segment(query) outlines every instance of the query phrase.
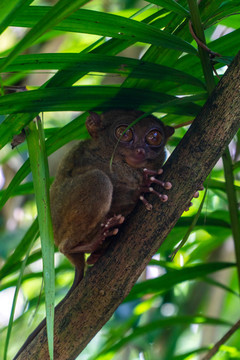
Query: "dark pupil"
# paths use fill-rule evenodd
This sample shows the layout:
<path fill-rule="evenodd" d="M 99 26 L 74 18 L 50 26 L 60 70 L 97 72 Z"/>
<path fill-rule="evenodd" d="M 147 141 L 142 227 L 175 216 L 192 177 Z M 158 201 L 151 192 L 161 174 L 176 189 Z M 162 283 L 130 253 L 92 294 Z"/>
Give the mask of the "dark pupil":
<path fill-rule="evenodd" d="M 157 131 L 153 131 L 155 132 L 150 133 L 149 139 L 154 142 L 156 142 L 157 141 L 159 137 L 159 133 Z"/>
<path fill-rule="evenodd" d="M 119 138 L 121 142 L 122 141 L 130 141 L 132 138 L 132 133 L 130 129 L 129 128 L 126 132 L 126 127 L 124 126 L 119 127 L 116 131 L 117 138 Z"/>
<path fill-rule="evenodd" d="M 125 128 L 121 128 L 119 131 L 119 136 L 127 138 L 126 137 L 128 136 L 127 132 L 130 130 L 126 131 L 125 130 Z M 125 133 L 123 132 L 125 131 Z"/>
<path fill-rule="evenodd" d="M 155 130 L 154 130 L 150 132 L 147 137 L 147 142 L 151 145 L 160 145 L 161 141 L 162 141 L 162 137 L 159 131 Z"/>
<path fill-rule="evenodd" d="M 128 130 L 123 134 L 123 138 L 124 136 L 127 140 L 128 139 L 131 137 L 131 132 L 132 131 Z"/>

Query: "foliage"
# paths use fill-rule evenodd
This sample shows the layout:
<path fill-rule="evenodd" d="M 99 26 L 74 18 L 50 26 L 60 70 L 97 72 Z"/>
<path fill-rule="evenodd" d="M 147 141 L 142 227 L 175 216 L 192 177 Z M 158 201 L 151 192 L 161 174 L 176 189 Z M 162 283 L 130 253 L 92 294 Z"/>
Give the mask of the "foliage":
<path fill-rule="evenodd" d="M 41 285 L 42 269 L 38 262 L 42 257 L 37 220 L 33 220 L 36 214 L 34 195 L 35 191 L 39 217 L 39 207 L 48 204 L 48 172 L 44 156 L 49 156 L 51 170 L 58 158 L 56 151 L 72 140 L 88 137 L 84 125 L 87 110 L 101 111 L 112 107 L 123 108 L 135 108 L 154 113 L 166 123 L 176 127 L 176 131 L 167 148 L 171 151 L 187 131 L 187 126 L 198 113 L 238 50 L 240 31 L 239 1 L 228 0 L 220 1 L 202 0 L 197 8 L 195 0 L 151 0 L 141 9 L 136 1 L 74 1 L 70 8 L 68 0 L 59 0 L 55 5 L 43 6 L 42 1 L 10 0 L 1 7 L 0 22 L 1 43 L 0 52 L 1 89 L 0 106 L 0 158 L 1 164 L 0 185 L 6 187 L 0 191 L 1 216 L 0 277 L 1 303 L 9 302 L 9 293 L 16 287 L 9 325 L 2 321 L 0 344 L 7 358 L 11 359 L 28 334 L 45 314 L 42 310 L 45 295 L 49 304 L 53 301 L 53 293 L 46 290 L 52 282 L 46 274 L 53 274 L 53 261 L 44 264 L 44 292 Z M 222 336 L 239 315 L 238 289 L 240 272 L 240 243 L 238 202 L 240 186 L 239 177 L 239 133 L 224 154 L 224 162 L 219 162 L 205 181 L 206 198 L 198 218 L 195 218 L 204 195 L 200 195 L 189 212 L 183 215 L 127 298 L 104 328 L 85 350 L 81 358 L 102 359 L 194 359 Z M 45 146 L 41 146 L 46 182 L 41 186 L 34 167 L 38 160 L 38 152 L 29 146 L 30 162 L 27 158 L 27 146 L 25 142 L 12 150 L 9 142 L 28 125 L 32 129 L 32 120 L 43 111 Z M 73 267 L 56 251 L 56 299 L 61 299 L 73 278 Z M 238 359 L 240 352 L 240 334 L 238 330 L 213 359 Z M 43 245 L 51 245 L 51 226 L 48 221 L 41 221 L 40 233 Z M 197 36 L 211 51 L 220 54 L 211 60 L 208 53 L 197 45 L 189 30 L 189 18 Z M 170 256 L 179 242 L 191 233 L 186 242 L 171 262 Z M 20 296 L 16 319 L 12 327 L 13 314 L 18 291 Z M 36 182 L 44 192 L 43 200 L 37 197 Z"/>

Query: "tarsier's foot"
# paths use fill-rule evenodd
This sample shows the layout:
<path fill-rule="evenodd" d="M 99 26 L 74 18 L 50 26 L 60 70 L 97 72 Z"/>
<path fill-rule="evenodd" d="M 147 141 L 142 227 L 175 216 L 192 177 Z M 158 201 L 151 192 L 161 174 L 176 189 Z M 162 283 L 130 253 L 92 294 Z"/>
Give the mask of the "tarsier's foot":
<path fill-rule="evenodd" d="M 104 240 L 105 238 L 110 236 L 115 235 L 118 233 L 118 226 L 122 224 L 124 222 L 125 218 L 120 214 L 119 215 L 115 215 L 107 220 L 105 223 L 101 224 L 103 238 L 104 236 Z"/>
<path fill-rule="evenodd" d="M 101 224 L 101 234 L 99 239 L 94 250 L 88 258 L 87 261 L 88 264 L 94 264 L 103 253 L 104 253 L 105 249 L 101 248 L 104 241 L 107 237 L 113 236 L 117 234 L 119 230 L 118 227 L 119 226 L 124 222 L 125 218 L 120 213 L 119 215 L 115 215 L 112 217 L 106 220 L 105 222 Z"/>
<path fill-rule="evenodd" d="M 154 189 L 151 185 L 155 183 L 167 190 L 169 190 L 172 188 L 172 184 L 169 182 L 164 182 L 160 180 L 158 180 L 155 176 L 163 173 L 163 169 L 159 169 L 158 171 L 151 170 L 144 168 L 143 170 L 144 178 L 143 185 L 140 192 L 145 193 L 149 192 L 153 193 L 159 197 L 162 202 L 166 202 L 168 200 L 168 196 L 165 194 L 161 194 Z M 139 198 L 143 202 L 147 209 L 147 210 L 151 210 L 152 209 L 152 205 L 147 201 L 143 195 L 142 193 Z"/>

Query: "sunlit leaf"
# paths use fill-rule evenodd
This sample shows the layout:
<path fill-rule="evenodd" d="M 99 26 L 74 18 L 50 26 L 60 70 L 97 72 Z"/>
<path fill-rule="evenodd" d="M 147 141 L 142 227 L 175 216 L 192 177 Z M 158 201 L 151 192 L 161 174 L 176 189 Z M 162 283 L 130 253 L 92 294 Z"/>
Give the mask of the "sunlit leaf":
<path fill-rule="evenodd" d="M 163 7 L 176 13 L 187 17 L 191 16 L 189 14 L 189 11 L 187 10 L 180 4 L 174 0 L 149 0 L 149 2 L 150 2 Z"/>
<path fill-rule="evenodd" d="M 190 280 L 202 277 L 214 272 L 225 269 L 235 266 L 235 264 L 229 263 L 209 263 L 207 264 L 194 265 L 187 267 L 186 265 L 184 268 L 176 270 L 172 270 L 168 273 L 160 277 L 142 282 L 135 285 L 125 300 L 126 301 L 130 301 L 134 299 L 138 298 L 146 294 L 153 293 L 161 293 L 166 291 L 170 289 L 175 285 L 180 283 L 184 281 Z"/>
<path fill-rule="evenodd" d="M 19 56 L 13 63 L 6 68 L 6 71 L 21 71 L 55 69 L 65 69 L 65 71 L 90 72 L 117 73 L 123 76 L 131 75 L 131 77 L 153 79 L 151 80 L 162 81 L 167 80 L 176 83 L 188 83 L 205 89 L 203 82 L 193 76 L 187 74 L 169 67 L 134 59 L 123 57 L 108 56 L 103 54 L 96 54 L 92 53 L 88 54 L 83 54 L 70 53 L 66 54 L 35 54 Z M 0 59 L 0 67 L 3 60 L 5 59 Z M 69 70 L 66 69 L 68 66 Z"/>
<path fill-rule="evenodd" d="M 177 37 L 157 29 L 149 25 L 130 19 L 111 14 L 83 9 L 79 9 L 76 13 L 64 20 L 53 28 L 57 30 L 77 32 L 115 37 L 124 40 L 131 40 L 143 42 L 175 49 L 184 52 L 196 54 L 196 49 L 188 43 Z M 37 21 L 38 21 L 46 15 L 49 9 L 48 7 L 39 7 L 35 6 L 33 7 L 29 7 L 26 11 L 20 12 L 18 18 L 14 20 L 12 24 L 13 26 L 34 27 Z"/>
<path fill-rule="evenodd" d="M 6 1 L 2 1 L 0 9 L 1 9 L 0 14 L 0 34 L 5 30 L 7 26 L 11 23 L 21 9 L 22 8 L 26 7 L 34 1 L 32 0 L 10 0 Z"/>
<path fill-rule="evenodd" d="M 63 19 L 68 16 L 81 6 L 88 2 L 90 0 L 76 0 L 70 4 L 68 0 L 59 0 L 53 7 L 49 7 L 43 16 L 42 16 L 34 23 L 33 27 L 23 38 L 20 42 L 18 42 L 16 46 L 11 52 L 5 60 L 0 67 L 0 71 L 1 71 L 22 51 L 29 46 L 33 44 L 36 39 L 37 39 L 43 34 L 51 29 Z M 34 8 L 29 6 L 26 11 L 29 9 Z M 16 14 L 19 16 L 20 11 Z M 26 7 L 23 7 L 24 12 Z"/>
<path fill-rule="evenodd" d="M 51 219 L 50 202 L 49 189 L 50 185 L 49 176 L 47 157 L 45 146 L 44 132 L 40 118 L 39 117 L 30 124 L 27 130 L 27 140 L 30 163 L 32 174 L 38 214 L 38 219 L 43 261 L 44 286 L 45 290 L 46 317 L 47 327 L 47 333 L 49 353 L 50 359 L 53 360 L 53 352 L 54 316 L 55 284 L 54 261 L 54 244 L 52 223 Z"/>

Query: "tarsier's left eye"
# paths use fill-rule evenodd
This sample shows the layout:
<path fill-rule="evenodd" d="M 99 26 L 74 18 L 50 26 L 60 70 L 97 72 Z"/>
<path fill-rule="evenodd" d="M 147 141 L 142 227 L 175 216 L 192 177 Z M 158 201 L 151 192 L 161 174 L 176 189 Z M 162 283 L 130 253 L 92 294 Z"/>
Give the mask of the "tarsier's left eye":
<path fill-rule="evenodd" d="M 133 133 L 131 129 L 126 130 L 128 126 L 122 125 L 118 127 L 117 127 L 115 131 L 116 138 L 123 142 L 128 142 L 132 141 L 133 137 Z"/>
<path fill-rule="evenodd" d="M 156 129 L 153 129 L 146 135 L 145 140 L 146 138 L 146 143 L 151 146 L 159 146 L 162 142 L 163 137 L 160 131 Z"/>

